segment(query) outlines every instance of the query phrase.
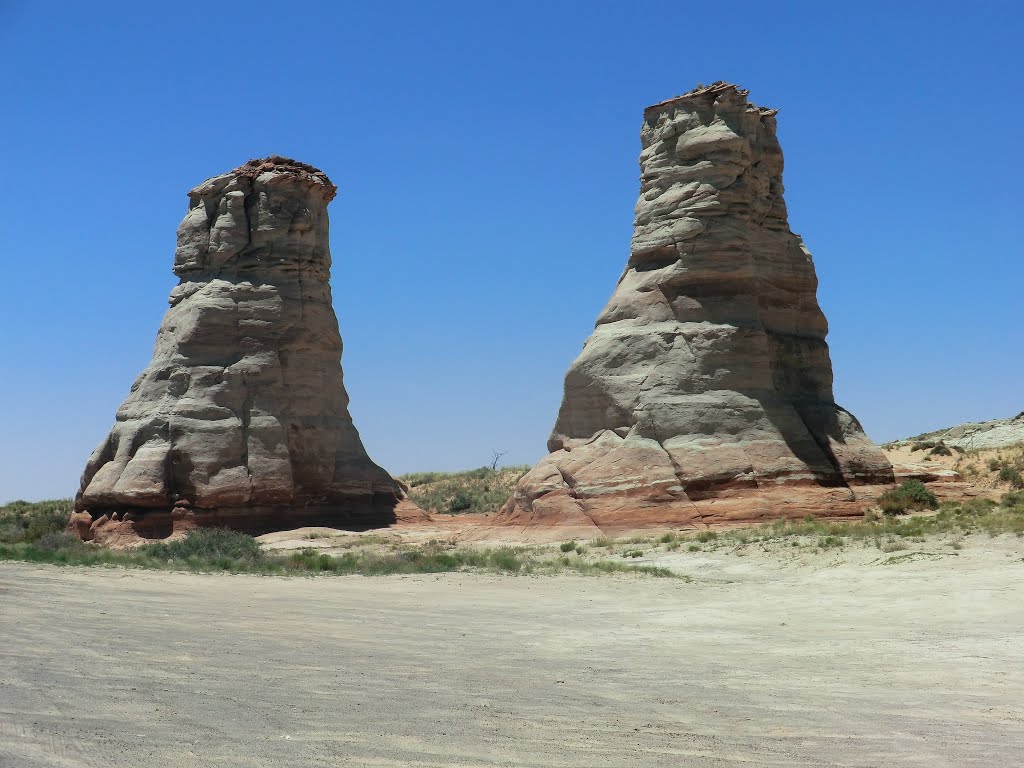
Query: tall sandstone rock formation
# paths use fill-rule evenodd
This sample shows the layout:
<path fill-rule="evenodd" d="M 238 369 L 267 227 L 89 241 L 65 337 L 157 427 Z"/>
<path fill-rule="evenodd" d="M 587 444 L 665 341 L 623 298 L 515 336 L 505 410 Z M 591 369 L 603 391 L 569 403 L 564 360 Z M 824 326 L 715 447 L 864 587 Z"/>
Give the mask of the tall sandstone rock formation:
<path fill-rule="evenodd" d="M 340 361 L 342 345 L 331 297 L 327 206 L 337 191 L 325 174 L 310 166 L 276 156 L 254 161 L 204 182 L 189 192 L 189 210 L 178 230 L 173 272 L 181 279 L 170 295 L 170 307 L 159 330 L 153 358 L 118 411 L 113 429 L 87 462 L 71 525 L 84 537 L 108 541 L 136 536 L 154 538 L 199 525 L 222 525 L 253 533 L 308 524 L 340 522 L 375 524 L 392 522 L 403 493 L 401 486 L 368 458 L 349 414 Z"/>
<path fill-rule="evenodd" d="M 783 156 L 776 135 L 776 111 L 755 106 L 736 85 L 717 83 L 647 108 L 642 129 L 641 180 L 630 259 L 592 334 L 567 374 L 563 401 L 548 446 L 550 454 L 522 479 L 500 518 L 511 525 L 551 524 L 608 529 L 654 524 L 675 525 L 741 521 L 806 514 L 853 514 L 857 509 L 856 485 L 892 483 L 892 468 L 855 419 L 834 403 L 826 321 L 816 301 L 817 280 L 809 251 L 789 228 L 782 184 Z"/>

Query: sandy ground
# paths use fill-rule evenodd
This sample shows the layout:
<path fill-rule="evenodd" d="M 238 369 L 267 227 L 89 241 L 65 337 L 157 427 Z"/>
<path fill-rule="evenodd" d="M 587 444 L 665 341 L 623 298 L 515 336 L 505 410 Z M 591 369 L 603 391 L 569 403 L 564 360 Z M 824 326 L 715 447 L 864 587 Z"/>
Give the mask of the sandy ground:
<path fill-rule="evenodd" d="M 49 766 L 708 766 L 1014 766 L 1024 761 L 1024 549 L 1020 541 L 972 536 L 960 552 L 931 542 L 906 552 L 882 553 L 872 547 L 788 558 L 758 551 L 662 554 L 657 561 L 692 575 L 693 581 L 628 577 L 506 577 L 458 574 L 407 577 L 261 578 L 0 564 L 0 767 Z"/>

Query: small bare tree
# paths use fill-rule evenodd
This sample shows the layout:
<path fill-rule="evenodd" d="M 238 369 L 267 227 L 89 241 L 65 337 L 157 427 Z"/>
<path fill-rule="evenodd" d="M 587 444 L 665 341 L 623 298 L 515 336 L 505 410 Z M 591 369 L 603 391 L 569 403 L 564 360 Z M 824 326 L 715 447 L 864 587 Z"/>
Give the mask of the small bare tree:
<path fill-rule="evenodd" d="M 507 451 L 502 451 L 492 450 L 492 461 L 489 467 L 494 471 L 496 471 L 498 467 L 498 463 L 503 456 L 507 454 Z"/>

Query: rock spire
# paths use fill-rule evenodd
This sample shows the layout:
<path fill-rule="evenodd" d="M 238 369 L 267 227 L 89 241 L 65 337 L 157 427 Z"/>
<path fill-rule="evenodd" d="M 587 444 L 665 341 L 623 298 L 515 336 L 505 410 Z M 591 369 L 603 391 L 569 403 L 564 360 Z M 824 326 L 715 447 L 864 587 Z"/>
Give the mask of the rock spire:
<path fill-rule="evenodd" d="M 854 485 L 893 482 L 892 468 L 853 416 L 834 403 L 826 321 L 816 301 L 817 280 L 810 253 L 789 226 L 782 185 L 783 155 L 776 137 L 776 111 L 755 106 L 738 86 L 720 82 L 646 108 L 641 133 L 641 184 L 629 261 L 581 354 L 568 369 L 562 404 L 548 444 L 549 455 L 524 477 L 500 516 L 506 523 L 625 527 L 635 523 L 681 524 L 803 514 L 807 510 L 853 513 Z"/>
<path fill-rule="evenodd" d="M 182 527 L 221 525 L 252 532 L 334 523 L 378 524 L 393 521 L 395 505 L 403 498 L 402 486 L 368 458 L 351 418 L 340 363 L 342 344 L 331 298 L 327 207 L 337 189 L 317 168 L 278 156 L 253 161 L 191 189 L 188 212 L 178 229 L 173 271 L 179 280 L 158 333 L 153 358 L 118 411 L 115 426 L 87 462 L 71 525 L 85 538 L 162 537 Z"/>

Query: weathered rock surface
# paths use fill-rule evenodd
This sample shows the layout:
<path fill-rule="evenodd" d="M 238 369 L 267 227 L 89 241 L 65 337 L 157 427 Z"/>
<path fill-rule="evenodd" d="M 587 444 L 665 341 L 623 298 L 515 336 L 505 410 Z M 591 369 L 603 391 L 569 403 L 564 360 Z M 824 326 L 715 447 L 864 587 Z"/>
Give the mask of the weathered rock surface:
<path fill-rule="evenodd" d="M 368 458 L 350 416 L 340 363 L 342 344 L 331 300 L 327 205 L 337 191 L 325 174 L 310 166 L 277 156 L 254 161 L 206 181 L 189 192 L 189 210 L 179 228 L 173 269 L 180 281 L 170 294 L 170 307 L 159 330 L 153 358 L 118 411 L 113 429 L 87 462 L 71 526 L 84 537 L 109 540 L 161 536 L 196 525 L 224 525 L 253 533 L 312 524 L 382 524 L 391 522 L 404 495 L 401 485 Z"/>
<path fill-rule="evenodd" d="M 911 444 L 923 441 L 941 442 L 951 447 L 958 447 L 965 450 L 996 449 L 1009 447 L 1024 442 L 1024 411 L 1012 418 L 991 420 L 984 422 L 962 424 L 949 428 L 894 442 L 893 445 Z"/>
<path fill-rule="evenodd" d="M 864 505 L 851 486 L 894 482 L 892 468 L 855 419 L 834 403 L 826 321 L 816 301 L 817 280 L 809 251 L 789 227 L 782 185 L 783 156 L 776 135 L 775 111 L 749 104 L 746 92 L 733 85 L 718 83 L 647 108 L 642 129 L 641 188 L 629 261 L 592 334 L 566 376 L 563 402 L 547 447 L 551 454 L 525 476 L 500 515 L 507 524 L 548 524 L 607 528 L 755 519 L 808 513 L 857 514 Z"/>

